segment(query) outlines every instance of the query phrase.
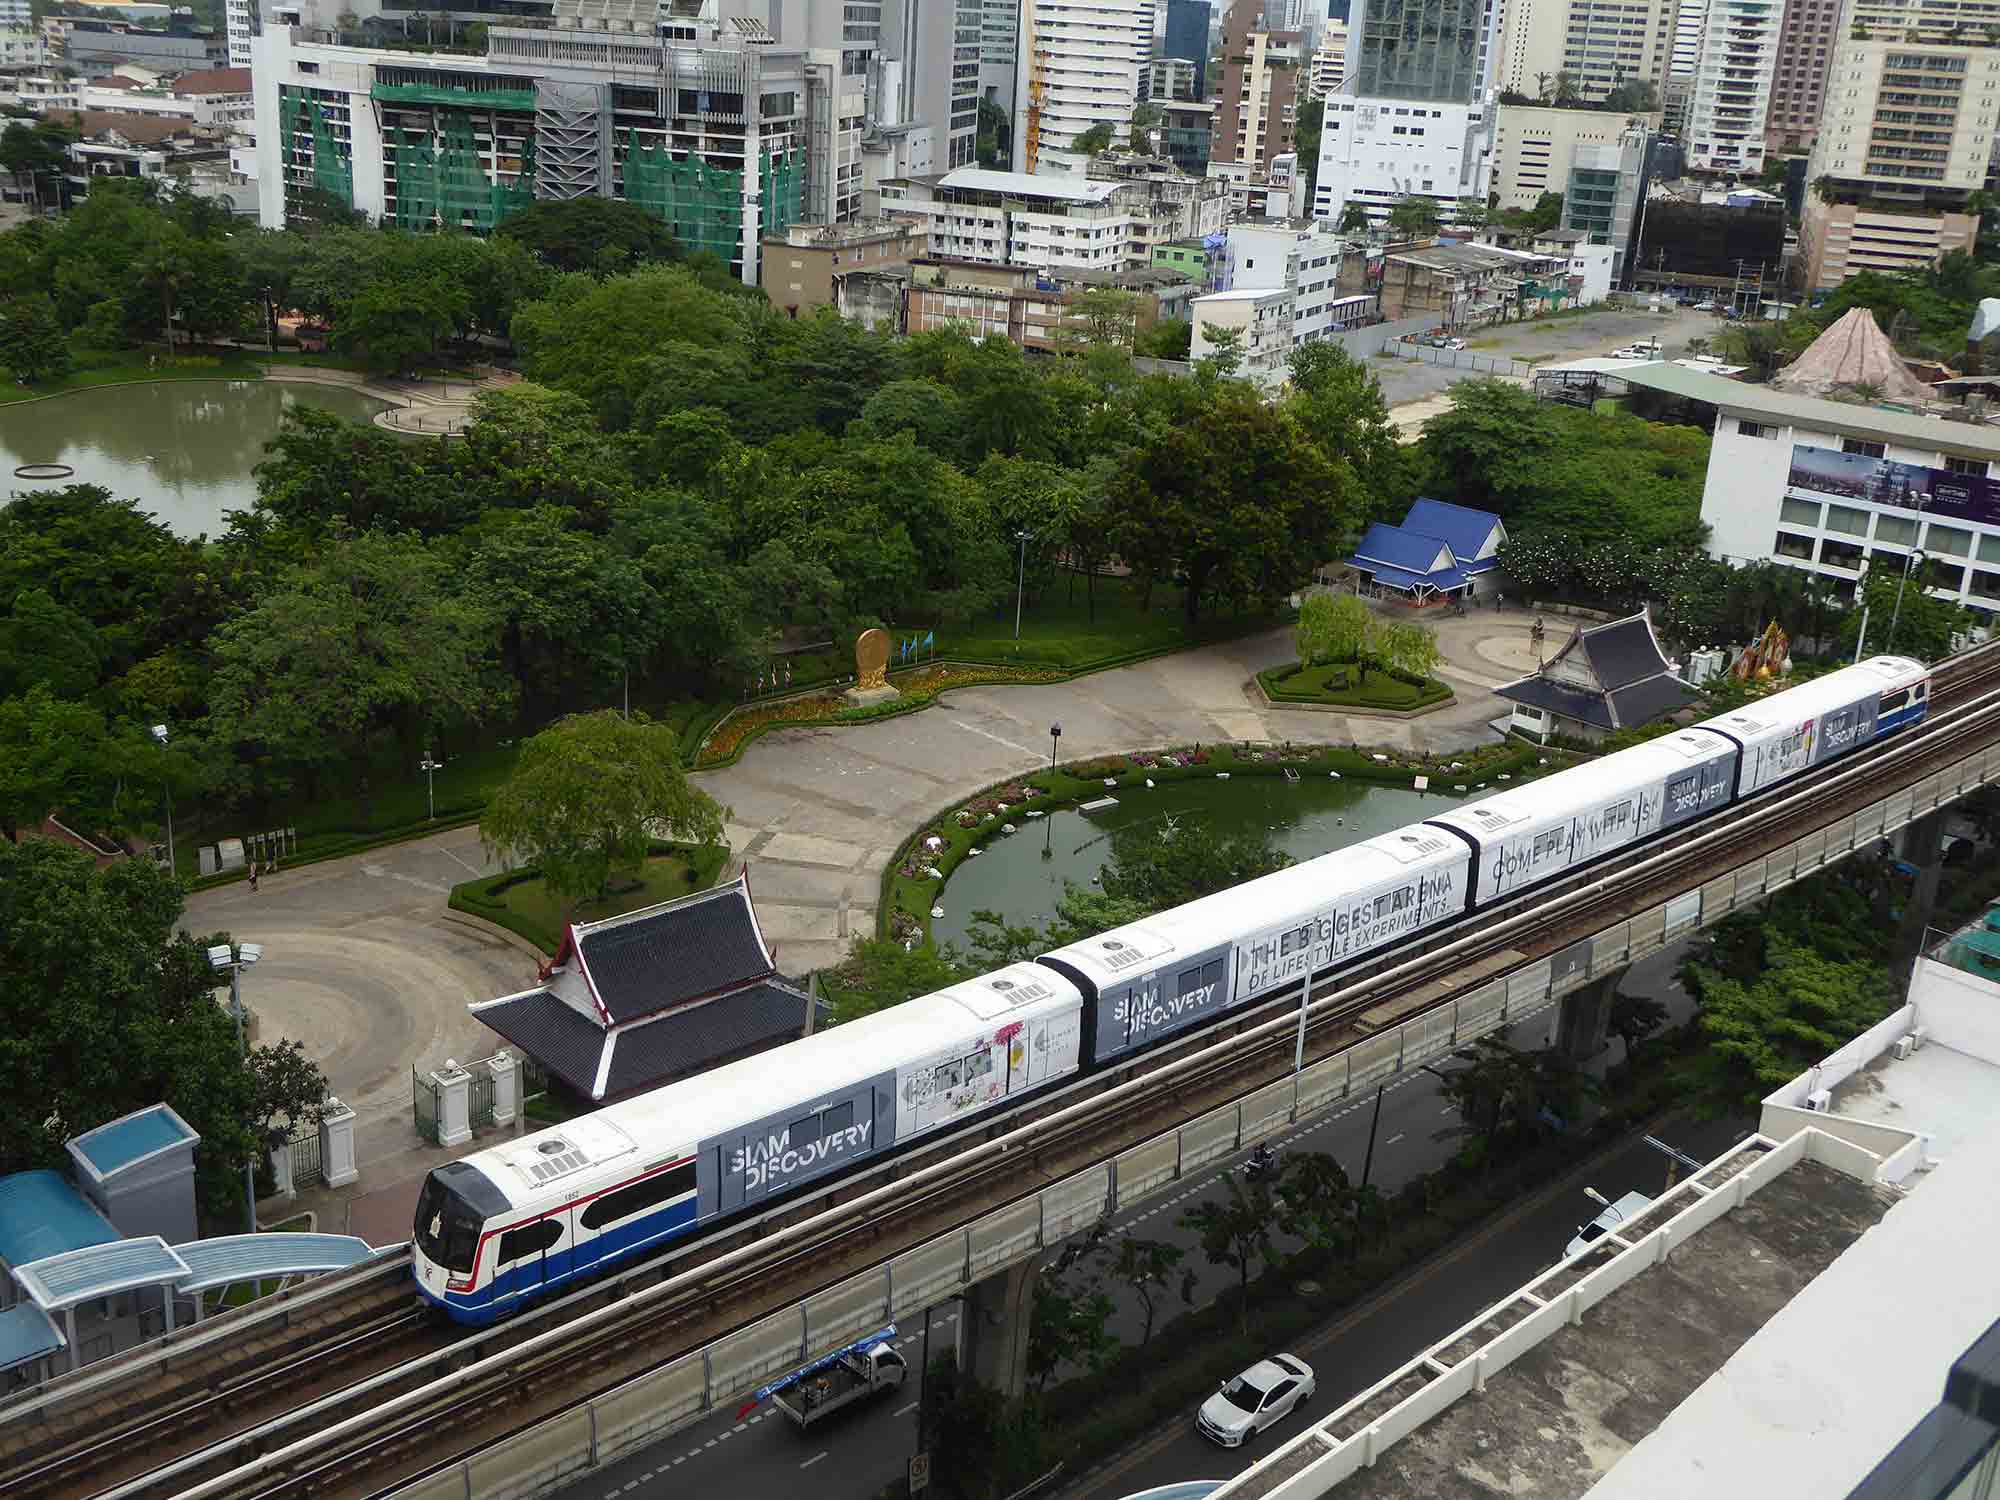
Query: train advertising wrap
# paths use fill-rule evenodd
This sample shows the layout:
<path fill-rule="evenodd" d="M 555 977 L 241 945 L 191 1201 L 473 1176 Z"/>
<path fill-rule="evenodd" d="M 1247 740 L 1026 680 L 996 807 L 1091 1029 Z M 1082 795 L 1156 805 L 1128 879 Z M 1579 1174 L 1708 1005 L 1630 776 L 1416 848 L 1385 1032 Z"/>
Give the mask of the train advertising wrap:
<path fill-rule="evenodd" d="M 1671 777 L 1666 782 L 1660 828 L 1669 829 L 1721 807 L 1730 797 L 1737 759 L 1733 749 L 1730 754 L 1709 760 Z"/>
<path fill-rule="evenodd" d="M 1560 818 L 1534 820 L 1483 843 L 1477 900 L 1483 903 L 1532 885 L 1559 872 L 1659 831 L 1665 788 L 1657 784 L 1621 793 Z"/>
<path fill-rule="evenodd" d="M 1747 794 L 1762 789 L 1863 744 L 1874 737 L 1879 696 L 1872 693 L 1853 703 L 1799 719 L 1771 719 L 1747 711 L 1727 716 L 1718 722 L 1743 740 L 1745 763 L 1740 794 Z"/>
<path fill-rule="evenodd" d="M 1464 854 L 1424 870 L 1401 873 L 1364 890 L 1349 894 L 1312 916 L 1252 933 L 1236 948 L 1236 1000 L 1240 1002 L 1302 980 L 1305 976 L 1393 942 L 1414 931 L 1457 915 L 1463 909 L 1469 854 Z"/>
<path fill-rule="evenodd" d="M 893 1075 L 887 1075 L 857 1089 L 850 1088 L 772 1116 L 727 1137 L 703 1141 L 698 1166 L 702 1203 L 708 1204 L 712 1175 L 721 1210 L 731 1209 L 783 1191 L 802 1182 L 851 1165 L 885 1148 L 895 1133 Z"/>
<path fill-rule="evenodd" d="M 1166 968 L 1099 989 L 1094 1062 L 1118 1055 L 1193 1026 L 1223 1009 L 1230 999 L 1228 948 L 1212 949 L 1191 958 L 1174 958 Z"/>

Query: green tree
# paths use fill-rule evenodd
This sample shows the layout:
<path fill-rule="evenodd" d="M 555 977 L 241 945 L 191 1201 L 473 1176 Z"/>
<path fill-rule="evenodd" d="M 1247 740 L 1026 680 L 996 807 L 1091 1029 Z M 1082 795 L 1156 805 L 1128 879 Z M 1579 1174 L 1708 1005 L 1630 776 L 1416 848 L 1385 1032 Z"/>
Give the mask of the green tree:
<path fill-rule="evenodd" d="M 1437 1139 L 1467 1138 L 1479 1159 L 1483 1179 L 1487 1176 L 1502 1144 L 1538 1138 L 1554 1128 L 1550 1118 L 1574 1122 L 1593 1090 L 1592 1082 L 1566 1055 L 1554 1050 L 1531 1053 L 1515 1048 L 1497 1037 L 1487 1036 L 1457 1054 L 1463 1064 L 1441 1081 L 1440 1094 L 1460 1115 L 1460 1123 L 1437 1131 Z"/>
<path fill-rule="evenodd" d="M 1606 1025 L 1608 1032 L 1621 1040 L 1628 1061 L 1636 1056 L 1642 1044 L 1665 1025 L 1669 1017 L 1667 1006 L 1650 997 L 1628 992 L 1621 989 L 1614 996 L 1608 1012 Z"/>
<path fill-rule="evenodd" d="M 1075 138 L 1071 150 L 1080 155 L 1095 157 L 1111 149 L 1115 140 L 1115 127 L 1108 122 L 1102 122 L 1087 129 Z"/>
<path fill-rule="evenodd" d="M 1269 1263 L 1274 1253 L 1272 1236 L 1277 1210 L 1268 1180 L 1260 1179 L 1246 1186 L 1241 1174 L 1231 1172 L 1222 1176 L 1223 1195 L 1201 1202 L 1180 1217 L 1180 1225 L 1198 1235 L 1203 1255 L 1212 1264 L 1234 1270 L 1238 1275 L 1239 1315 L 1243 1332 L 1248 1333 L 1249 1287 L 1254 1268 Z"/>
<path fill-rule="evenodd" d="M 37 684 L 18 696 L 0 700 L 0 832 L 11 843 L 38 829 L 45 817 L 60 810 L 88 831 L 102 830 L 118 820 L 117 796 L 126 764 L 127 744 L 114 734 L 99 711 L 88 704 L 55 697 L 45 685 Z"/>
<path fill-rule="evenodd" d="M 1474 196 L 1458 200 L 1454 213 L 1454 225 L 1460 228 L 1477 229 L 1485 226 L 1490 221 L 1491 211 L 1485 199 Z"/>
<path fill-rule="evenodd" d="M 165 1101 L 201 1136 L 196 1155 L 198 1201 L 206 1219 L 236 1227 L 242 1221 L 242 1165 L 257 1158 L 277 1119 L 300 1119 L 324 1097 L 325 1081 L 299 1057 L 245 1067 L 230 1018 L 213 996 L 220 982 L 204 950 L 225 935 L 200 941 L 177 929 L 185 902 L 171 874 L 145 860 L 123 860 L 98 871 L 89 856 L 49 841 L 29 840 L 0 850 L 0 986 L 0 1173 L 63 1164 L 65 1138 L 141 1107 Z"/>
<path fill-rule="evenodd" d="M 51 299 L 45 294 L 0 297 L 0 364 L 19 381 L 33 385 L 68 373 L 71 363 L 68 344 Z"/>
<path fill-rule="evenodd" d="M 613 710 L 567 716 L 525 742 L 512 774 L 491 800 L 480 822 L 482 840 L 491 855 L 509 866 L 534 866 L 561 903 L 565 921 L 578 902 L 602 894 L 613 873 L 637 870 L 655 840 L 668 837 L 709 846 L 721 842 L 725 810 L 688 782 L 677 761 L 677 738 L 671 726 L 650 724 L 642 714 L 629 721 Z"/>
<path fill-rule="evenodd" d="M 1071 304 L 1072 313 L 1083 318 L 1088 340 L 1095 345 L 1130 348 L 1134 340 L 1139 301 L 1136 294 L 1111 287 L 1093 287 L 1074 295 Z"/>
<path fill-rule="evenodd" d="M 1337 232 L 1344 234 L 1366 234 L 1370 228 L 1370 222 L 1365 205 L 1358 201 L 1350 199 L 1344 204 L 1337 225 Z"/>
<path fill-rule="evenodd" d="M 1429 628 L 1412 622 L 1391 622 L 1383 627 L 1377 651 L 1380 657 L 1389 667 L 1416 677 L 1427 678 L 1434 673 L 1441 659 L 1435 632 Z"/>
<path fill-rule="evenodd" d="M 1957 602 L 1928 592 L 1937 565 L 1929 561 L 1909 569 L 1907 581 L 1893 568 L 1871 571 L 1861 590 L 1868 621 L 1868 650 L 1903 655 L 1931 663 L 1951 653 L 1951 636 L 1966 629 L 1971 617 Z M 1841 622 L 1842 648 L 1851 652 L 1860 635 L 1862 611 L 1852 608 Z"/>
<path fill-rule="evenodd" d="M 1209 352 L 1196 361 L 1196 368 L 1204 374 L 1217 379 L 1233 378 L 1240 372 L 1245 359 L 1243 330 L 1204 321 L 1201 325 L 1201 335 L 1209 347 Z"/>
<path fill-rule="evenodd" d="M 1325 99 L 1310 99 L 1297 107 L 1294 129 L 1294 140 L 1301 169 L 1306 176 L 1305 199 L 1310 205 L 1315 199 L 1320 144 L 1323 133 Z"/>
<path fill-rule="evenodd" d="M 520 244 L 557 272 L 607 272 L 634 269 L 652 263 L 678 259 L 681 249 L 666 225 L 638 203 L 589 194 L 572 199 L 539 201 L 501 222 L 494 236 Z"/>
<path fill-rule="evenodd" d="M 822 974 L 832 1022 L 838 1025 L 956 984 L 969 975 L 949 949 L 942 952 L 928 944 L 905 945 L 891 938 L 856 939 L 848 958 L 834 970 Z"/>
<path fill-rule="evenodd" d="M 1351 593 L 1332 596 L 1323 616 L 1324 640 L 1322 662 L 1353 662 L 1360 666 L 1375 652 L 1382 625 L 1363 600 Z"/>
<path fill-rule="evenodd" d="M 1322 590 L 1307 594 L 1302 602 L 1294 631 L 1295 650 L 1301 666 L 1315 666 L 1334 660 L 1334 624 L 1335 596 Z"/>
<path fill-rule="evenodd" d="M 992 101 L 983 98 L 979 101 L 978 128 L 976 147 L 978 165 L 983 167 L 1004 169 L 1011 161 L 1011 123 L 1006 111 Z"/>
<path fill-rule="evenodd" d="M 355 530 L 409 530 L 427 535 L 450 530 L 466 519 L 456 471 L 463 455 L 413 444 L 371 423 L 350 421 L 325 410 L 300 403 L 285 407 L 278 432 L 265 446 L 265 456 L 255 469 L 258 511 L 313 536 L 343 527 Z"/>
<path fill-rule="evenodd" d="M 1147 583 L 1180 572 L 1185 617 L 1194 622 L 1212 597 L 1244 605 L 1281 600 L 1305 584 L 1360 509 L 1359 488 L 1350 466 L 1327 458 L 1287 411 L 1270 406 L 1245 388 L 1219 388 L 1183 421 L 1163 431 L 1152 432 L 1129 453 L 1110 493 L 1110 530 L 1122 556 Z"/>
<path fill-rule="evenodd" d="M 1133 351 L 1136 356 L 1176 361 L 1187 361 L 1191 352 L 1192 324 L 1187 318 L 1162 318 L 1139 332 L 1133 343 Z"/>
<path fill-rule="evenodd" d="M 39 683 L 60 698 L 81 698 L 97 689 L 104 653 L 97 630 L 83 615 L 56 602 L 44 589 L 25 589 L 15 596 L 7 613 L 0 615 L 0 698 L 20 693 Z"/>
<path fill-rule="evenodd" d="M 1417 491 L 1410 460 L 1390 419 L 1380 382 L 1369 366 L 1332 341 L 1318 340 L 1294 348 L 1288 358 L 1292 402 L 1297 420 L 1329 457 L 1343 459 L 1351 466 L 1363 492 L 1365 509 L 1358 520 L 1400 520 Z"/>
<path fill-rule="evenodd" d="M 334 343 L 342 352 L 363 354 L 372 370 L 379 373 L 397 373 L 433 356 L 440 346 L 469 315 L 470 299 L 466 289 L 440 277 L 399 276 L 370 282 L 356 292 L 335 324 Z"/>
<path fill-rule="evenodd" d="M 1539 232 L 1550 230 L 1559 226 L 1562 218 L 1564 198 L 1561 192 L 1543 192 L 1538 197 L 1536 204 L 1528 213 L 1527 228 Z"/>
<path fill-rule="evenodd" d="M 1437 204 L 1431 197 L 1409 194 L 1391 207 L 1387 222 L 1391 233 L 1406 238 L 1424 238 L 1434 235 L 1441 224 Z"/>
<path fill-rule="evenodd" d="M 1159 1312 L 1186 1256 L 1185 1248 L 1162 1241 L 1138 1238 L 1128 1235 L 1120 1240 L 1115 1255 L 1107 1257 L 1104 1263 L 1105 1274 L 1113 1281 L 1131 1290 L 1140 1303 L 1143 1317 L 1141 1347 L 1148 1345 Z"/>
<path fill-rule="evenodd" d="M 310 563 L 281 572 L 248 609 L 224 623 L 211 639 L 214 664 L 207 735 L 227 756 L 237 791 L 271 792 L 289 787 L 293 774 L 303 771 L 310 787 L 332 766 L 367 762 L 393 746 L 407 762 L 433 733 L 478 721 L 508 701 L 508 691 L 491 666 L 496 629 L 489 604 L 453 592 L 444 561 L 414 538 L 371 533 L 335 541 Z"/>
<path fill-rule="evenodd" d="M 1111 1299 L 1095 1286 L 1067 1287 L 1061 1277 L 1045 1272 L 1035 1277 L 1031 1324 L 1025 1372 L 1037 1397 L 1045 1390 L 1049 1378 L 1065 1365 L 1093 1372 L 1104 1368 L 1119 1345 L 1108 1329 L 1108 1319 L 1115 1309 Z"/>
<path fill-rule="evenodd" d="M 1303 1152 L 1292 1155 L 1284 1163 L 1278 1195 L 1278 1227 L 1286 1234 L 1304 1241 L 1307 1250 L 1321 1254 L 1351 1253 L 1357 1245 L 1353 1191 L 1346 1172 L 1332 1155 L 1322 1152 Z"/>

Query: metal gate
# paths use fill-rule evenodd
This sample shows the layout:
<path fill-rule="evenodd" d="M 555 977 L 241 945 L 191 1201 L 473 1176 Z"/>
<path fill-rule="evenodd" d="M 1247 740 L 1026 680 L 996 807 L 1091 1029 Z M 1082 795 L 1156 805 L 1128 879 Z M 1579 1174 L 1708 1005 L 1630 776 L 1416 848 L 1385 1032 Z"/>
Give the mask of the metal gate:
<path fill-rule="evenodd" d="M 289 1142 L 292 1164 L 292 1182 L 295 1190 L 325 1181 L 321 1150 L 321 1139 L 318 1128 L 293 1136 Z"/>
<path fill-rule="evenodd" d="M 422 1139 L 433 1145 L 439 1144 L 439 1089 L 432 1080 L 420 1074 L 414 1064 L 412 1068 L 413 1100 L 413 1114 L 416 1131 Z"/>
<path fill-rule="evenodd" d="M 474 1132 L 493 1126 L 495 1114 L 495 1080 L 489 1068 L 475 1066 L 470 1075 L 468 1097 L 468 1124 Z"/>

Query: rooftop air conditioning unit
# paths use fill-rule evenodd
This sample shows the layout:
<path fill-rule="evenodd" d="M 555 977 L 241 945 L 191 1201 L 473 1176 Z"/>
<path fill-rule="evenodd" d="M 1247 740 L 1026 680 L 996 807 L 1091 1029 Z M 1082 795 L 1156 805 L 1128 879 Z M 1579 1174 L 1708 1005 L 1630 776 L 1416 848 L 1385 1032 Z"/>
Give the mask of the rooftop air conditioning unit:
<path fill-rule="evenodd" d="M 1920 1050 L 1928 1043 L 1928 1028 L 1918 1027 L 1910 1035 L 1914 1050 Z"/>
<path fill-rule="evenodd" d="M 1831 1092 L 1823 1089 L 1810 1093 L 1805 1100 L 1805 1108 L 1813 1112 L 1824 1113 L 1830 1112 L 1831 1100 Z"/>
<path fill-rule="evenodd" d="M 1895 1059 L 1904 1060 L 1910 1057 L 1915 1049 L 1916 1044 L 1914 1035 L 1907 1034 L 1895 1040 L 1893 1052 Z"/>

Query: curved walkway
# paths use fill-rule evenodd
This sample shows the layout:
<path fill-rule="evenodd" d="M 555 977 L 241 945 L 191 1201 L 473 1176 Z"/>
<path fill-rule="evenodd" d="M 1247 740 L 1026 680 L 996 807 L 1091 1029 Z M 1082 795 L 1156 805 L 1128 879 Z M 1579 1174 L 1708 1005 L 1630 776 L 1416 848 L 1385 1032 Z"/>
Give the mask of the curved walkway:
<path fill-rule="evenodd" d="M 372 418 L 376 426 L 404 433 L 455 436 L 462 434 L 471 417 L 473 399 L 482 390 L 502 388 L 518 377 L 495 374 L 472 380 L 431 378 L 379 377 L 324 367 L 272 364 L 261 367 L 267 381 L 344 386 L 388 404 Z"/>
<path fill-rule="evenodd" d="M 870 725 L 796 728 L 766 735 L 734 766 L 699 775 L 699 783 L 730 810 L 726 831 L 735 857 L 748 867 L 759 914 L 784 972 L 798 976 L 840 960 L 854 936 L 873 933 L 881 869 L 919 821 L 995 781 L 1047 764 L 1050 722 L 1061 722 L 1064 759 L 1179 743 L 1244 740 L 1344 743 L 1438 751 L 1484 743 L 1502 706 L 1486 689 L 1515 675 L 1532 617 L 1516 611 L 1483 611 L 1434 622 L 1458 702 L 1412 721 L 1271 709 L 1254 703 L 1246 685 L 1255 671 L 1293 658 L 1289 632 L 1281 630 L 1056 684 L 968 688 L 915 715 Z M 260 1040 L 296 1037 L 325 1070 L 335 1091 L 357 1111 L 357 1154 L 369 1185 L 419 1170 L 443 1154 L 417 1147 L 410 1120 L 410 1072 L 488 1055 L 498 1041 L 469 1017 L 466 1004 L 525 989 L 535 982 L 534 961 L 515 945 L 448 920 L 444 903 L 451 885 L 494 870 L 471 827 L 268 876 L 255 894 L 241 881 L 192 895 L 183 923 L 193 932 L 222 930 L 265 945 L 265 959 L 244 977 L 244 998 L 259 1021 Z"/>

